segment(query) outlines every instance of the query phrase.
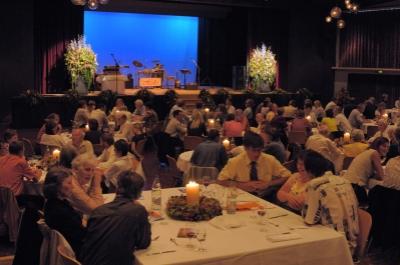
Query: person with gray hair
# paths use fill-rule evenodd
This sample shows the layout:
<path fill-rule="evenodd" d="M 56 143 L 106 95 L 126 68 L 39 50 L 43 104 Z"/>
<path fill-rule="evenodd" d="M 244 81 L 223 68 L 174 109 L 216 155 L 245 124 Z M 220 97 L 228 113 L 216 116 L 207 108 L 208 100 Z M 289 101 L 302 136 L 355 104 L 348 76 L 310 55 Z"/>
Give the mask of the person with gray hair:
<path fill-rule="evenodd" d="M 72 205 L 75 209 L 84 214 L 89 214 L 96 208 L 104 203 L 103 201 L 101 185 L 102 176 L 102 172 L 96 168 L 98 162 L 95 158 L 84 155 L 80 155 L 75 158 L 72 162 L 72 167 L 74 174 L 72 181 L 72 190 L 70 198 L 69 198 Z"/>
<path fill-rule="evenodd" d="M 135 107 L 135 111 L 134 109 L 133 115 L 142 116 L 144 116 L 146 112 L 146 111 L 143 100 L 139 99 L 137 99 L 137 101 L 136 99 L 134 103 Z"/>
<path fill-rule="evenodd" d="M 60 166 L 70 169 L 72 168 L 72 166 L 71 164 L 74 159 L 78 154 L 78 150 L 72 145 L 66 145 L 61 149 L 60 156 L 60 160 L 59 162 Z"/>
<path fill-rule="evenodd" d="M 147 248 L 151 242 L 151 226 L 148 220 L 148 214 L 145 208 L 138 202 L 145 182 L 141 176 L 133 172 L 125 171 L 118 174 L 118 185 L 114 201 L 99 207 L 93 211 L 88 222 L 87 232 L 82 251 L 81 259 L 83 264 L 97 264 L 110 265 L 114 264 L 125 265 L 129 265 L 133 264 L 134 257 L 132 254 L 135 250 Z"/>
<path fill-rule="evenodd" d="M 369 148 L 369 144 L 365 143 L 364 133 L 362 130 L 358 129 L 354 129 L 351 133 L 351 137 L 352 143 L 347 144 L 343 146 L 343 151 L 346 157 L 355 157 L 361 153 Z"/>

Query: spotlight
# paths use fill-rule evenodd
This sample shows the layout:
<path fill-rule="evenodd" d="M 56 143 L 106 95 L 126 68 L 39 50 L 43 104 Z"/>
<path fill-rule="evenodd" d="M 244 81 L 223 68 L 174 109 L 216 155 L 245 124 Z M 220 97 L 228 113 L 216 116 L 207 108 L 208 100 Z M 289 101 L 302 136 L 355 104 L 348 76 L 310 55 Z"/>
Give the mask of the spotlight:
<path fill-rule="evenodd" d="M 332 22 L 332 17 L 328 16 L 325 18 L 326 23 L 327 22 L 328 23 Z"/>
<path fill-rule="evenodd" d="M 89 9 L 93 10 L 97 9 L 99 5 L 97 1 L 98 0 L 89 0 L 88 3 L 88 5 Z"/>
<path fill-rule="evenodd" d="M 345 21 L 343 19 L 339 19 L 337 22 L 337 26 L 339 29 L 343 29 L 345 26 Z"/>
<path fill-rule="evenodd" d="M 354 4 L 352 7 L 352 11 L 355 12 L 359 11 L 358 10 L 358 5 Z"/>
<path fill-rule="evenodd" d="M 353 8 L 353 4 L 349 3 L 351 4 L 347 4 L 346 7 L 348 10 L 352 10 Z"/>
<path fill-rule="evenodd" d="M 342 10 L 338 7 L 333 7 L 330 12 L 330 16 L 333 18 L 339 18 L 341 16 Z"/>

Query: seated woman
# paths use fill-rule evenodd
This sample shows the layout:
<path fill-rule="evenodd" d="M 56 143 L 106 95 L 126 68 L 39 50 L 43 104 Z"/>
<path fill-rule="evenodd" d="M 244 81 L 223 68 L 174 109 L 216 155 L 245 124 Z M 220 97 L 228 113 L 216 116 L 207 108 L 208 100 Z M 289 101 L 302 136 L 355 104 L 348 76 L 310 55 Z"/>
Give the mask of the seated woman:
<path fill-rule="evenodd" d="M 89 119 L 88 123 L 89 125 L 89 131 L 86 131 L 85 134 L 84 140 L 87 140 L 93 144 L 100 144 L 100 139 L 102 134 L 101 131 L 97 130 L 99 129 L 99 125 L 97 120 L 95 119 Z"/>
<path fill-rule="evenodd" d="M 372 143 L 369 149 L 356 156 L 350 165 L 344 176 L 352 185 L 358 200 L 360 204 L 364 204 L 368 203 L 368 199 L 366 189 L 369 179 L 372 178 L 379 180 L 383 180 L 384 175 L 384 171 L 381 164 L 381 157 L 384 157 L 388 151 L 389 147 L 389 141 L 383 137 L 379 137 Z"/>
<path fill-rule="evenodd" d="M 307 151 L 302 151 L 297 157 L 296 165 L 298 172 L 294 173 L 285 183 L 280 189 L 277 194 L 278 201 L 282 203 L 285 208 L 285 206 L 298 214 L 304 205 L 305 199 L 305 194 L 307 183 L 311 180 L 305 170 L 304 162 L 304 158 Z"/>
<path fill-rule="evenodd" d="M 352 143 L 344 145 L 343 147 L 343 151 L 346 157 L 355 157 L 363 152 L 368 149 L 369 145 L 365 142 L 364 136 L 364 132 L 362 130 L 358 129 L 353 129 L 351 133 L 351 137 Z"/>
<path fill-rule="evenodd" d="M 330 133 L 333 133 L 338 131 L 337 121 L 336 120 L 334 116 L 334 113 L 332 109 L 329 109 L 325 111 L 326 118 L 325 116 L 322 120 L 321 123 L 326 125 Z"/>
<path fill-rule="evenodd" d="M 299 109 L 296 113 L 295 119 L 292 120 L 291 127 L 291 131 L 302 132 L 304 132 L 308 135 L 310 135 L 311 131 L 311 125 L 309 121 L 305 118 L 305 115 L 303 110 Z"/>
<path fill-rule="evenodd" d="M 68 140 L 59 134 L 57 134 L 57 124 L 52 120 L 48 120 L 45 126 L 45 133 L 41 136 L 40 143 L 40 144 L 48 146 L 54 146 L 60 148 L 61 148 L 66 144 Z"/>
<path fill-rule="evenodd" d="M 101 182 L 102 172 L 96 169 L 97 161 L 93 158 L 85 155 L 81 155 L 72 160 L 72 167 L 74 174 L 72 181 L 72 186 L 70 200 L 72 206 L 78 211 L 84 214 L 90 214 L 92 210 L 93 210 L 104 203 L 102 195 Z"/>
<path fill-rule="evenodd" d="M 384 186 L 385 187 L 400 190 L 400 156 L 396 156 L 396 157 L 390 159 L 386 165 L 385 172 L 385 176 L 382 183 L 380 185 Z"/>
<path fill-rule="evenodd" d="M 72 182 L 73 176 L 70 170 L 58 167 L 54 167 L 47 173 L 43 190 L 46 201 L 44 209 L 45 222 L 50 228 L 56 230 L 62 234 L 69 243 L 77 256 L 79 256 L 84 237 L 85 237 L 86 231 L 82 223 L 82 218 L 80 214 L 73 209 L 68 200 L 72 191 Z"/>
<path fill-rule="evenodd" d="M 45 128 L 48 121 L 54 121 L 56 124 L 56 129 L 55 133 L 58 134 L 60 134 L 62 131 L 62 126 L 60 123 L 60 119 L 59 115 L 55 113 L 52 113 L 48 115 L 45 120 L 45 124 L 43 124 L 43 125 L 40 129 L 37 136 L 37 141 L 41 141 L 40 140 L 42 136 L 45 132 Z"/>
<path fill-rule="evenodd" d="M 192 121 L 188 123 L 187 135 L 190 136 L 197 136 L 201 137 L 207 135 L 207 132 L 205 124 L 201 113 L 199 112 L 194 112 L 192 117 Z"/>
<path fill-rule="evenodd" d="M 235 115 L 230 113 L 230 114 L 227 115 L 227 118 L 223 125 L 223 135 L 226 137 L 241 137 L 244 130 L 242 123 L 236 120 L 235 119 Z"/>

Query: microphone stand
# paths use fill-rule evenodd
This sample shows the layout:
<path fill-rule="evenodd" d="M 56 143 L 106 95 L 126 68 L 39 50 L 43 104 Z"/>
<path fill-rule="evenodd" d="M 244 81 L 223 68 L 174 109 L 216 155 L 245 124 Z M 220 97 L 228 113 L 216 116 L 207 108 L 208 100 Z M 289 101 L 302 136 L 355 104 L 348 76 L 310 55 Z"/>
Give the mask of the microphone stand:
<path fill-rule="evenodd" d="M 117 95 L 118 93 L 118 81 L 117 79 L 120 67 L 118 61 L 115 57 L 113 53 L 110 54 L 114 61 L 116 69 L 118 69 L 115 72 L 115 88 Z"/>
<path fill-rule="evenodd" d="M 200 67 L 197 63 L 196 60 L 192 60 L 194 64 L 196 67 L 196 82 L 198 85 L 198 89 L 200 86 L 200 81 L 201 83 L 200 76 L 201 69 Z"/>

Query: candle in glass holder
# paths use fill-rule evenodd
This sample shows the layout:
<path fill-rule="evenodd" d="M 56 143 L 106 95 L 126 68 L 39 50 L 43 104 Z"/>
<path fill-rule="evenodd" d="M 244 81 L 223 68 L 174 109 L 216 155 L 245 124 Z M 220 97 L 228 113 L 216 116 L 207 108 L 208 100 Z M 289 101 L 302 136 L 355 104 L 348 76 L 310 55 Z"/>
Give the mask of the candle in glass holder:
<path fill-rule="evenodd" d="M 90 129 L 88 124 L 86 124 L 85 127 L 85 131 L 89 131 Z"/>
<path fill-rule="evenodd" d="M 197 205 L 199 204 L 200 194 L 199 184 L 194 181 L 189 181 L 189 182 L 186 186 L 187 205 Z"/>
<path fill-rule="evenodd" d="M 222 140 L 224 141 L 222 142 L 224 147 L 227 149 L 230 147 L 230 141 L 228 139 L 224 139 L 226 140 Z"/>
<path fill-rule="evenodd" d="M 388 119 L 388 115 L 389 114 L 385 113 L 381 116 L 386 120 Z"/>
<path fill-rule="evenodd" d="M 345 143 L 349 143 L 350 141 L 350 134 L 351 133 L 347 132 L 343 134 L 345 135 L 344 136 L 343 139 Z"/>
<path fill-rule="evenodd" d="M 56 149 L 52 152 L 52 156 L 55 161 L 59 161 L 60 155 L 60 150 Z"/>
<path fill-rule="evenodd" d="M 309 115 L 305 117 L 307 118 L 306 119 L 310 122 L 311 122 L 311 116 Z"/>
<path fill-rule="evenodd" d="M 215 120 L 213 119 L 208 119 L 208 124 L 210 128 L 214 128 L 215 126 Z"/>
<path fill-rule="evenodd" d="M 207 115 L 210 111 L 210 109 L 209 108 L 205 108 L 204 111 Z"/>

